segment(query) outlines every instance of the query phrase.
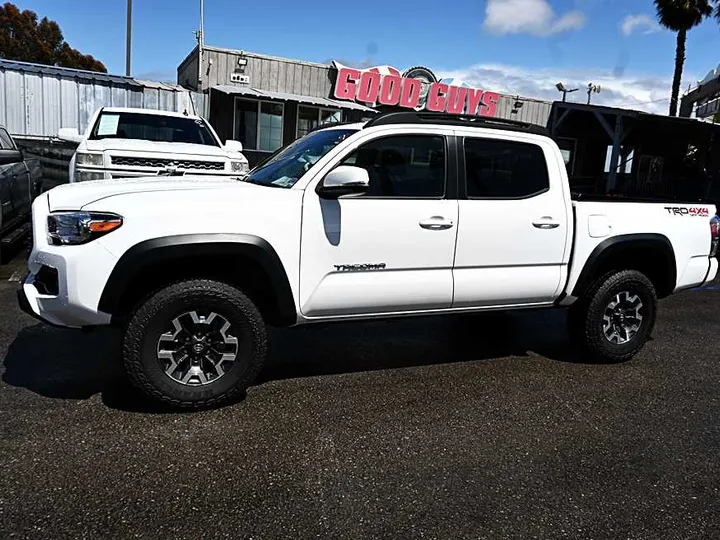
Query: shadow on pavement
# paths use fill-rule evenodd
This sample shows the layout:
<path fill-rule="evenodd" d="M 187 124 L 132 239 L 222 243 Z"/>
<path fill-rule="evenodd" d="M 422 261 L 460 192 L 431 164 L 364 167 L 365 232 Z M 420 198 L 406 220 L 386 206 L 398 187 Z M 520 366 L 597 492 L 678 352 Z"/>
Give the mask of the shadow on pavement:
<path fill-rule="evenodd" d="M 423 317 L 356 323 L 335 323 L 324 325 L 312 325 L 286 330 L 276 330 L 271 334 L 270 355 L 265 368 L 260 375 L 258 383 L 283 379 L 471 361 L 478 361 L 511 356 L 527 356 L 532 352 L 556 361 L 575 362 L 581 361 L 568 343 L 565 310 L 535 310 L 531 312 L 497 312 L 457 316 Z"/>
<path fill-rule="evenodd" d="M 314 325 L 290 329 L 274 329 L 270 331 L 271 343 L 268 361 L 256 384 L 275 380 L 491 359 L 512 356 L 528 356 L 529 351 L 557 361 L 579 362 L 568 343 L 565 327 L 565 314 L 561 309 L 529 312 L 500 312 L 475 315 L 397 319 L 382 321 Z M 133 389 L 125 378 L 121 358 L 121 332 L 115 329 L 101 329 L 88 333 L 36 324 L 22 330 L 8 349 L 4 362 L 3 381 L 13 386 L 26 388 L 42 396 L 63 399 L 86 399 L 99 393 L 107 407 L 128 411 L 156 413 L 166 412 Z"/>

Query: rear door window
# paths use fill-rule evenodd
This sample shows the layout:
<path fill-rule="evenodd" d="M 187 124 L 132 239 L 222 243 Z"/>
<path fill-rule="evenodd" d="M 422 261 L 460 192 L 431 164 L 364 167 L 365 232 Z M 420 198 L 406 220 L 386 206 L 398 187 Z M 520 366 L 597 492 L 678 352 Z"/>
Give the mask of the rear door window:
<path fill-rule="evenodd" d="M 549 189 L 549 179 L 545 155 L 542 148 L 536 144 L 494 139 L 464 138 L 465 171 L 467 195 L 469 199 L 508 199 L 529 198 L 545 192 Z"/>

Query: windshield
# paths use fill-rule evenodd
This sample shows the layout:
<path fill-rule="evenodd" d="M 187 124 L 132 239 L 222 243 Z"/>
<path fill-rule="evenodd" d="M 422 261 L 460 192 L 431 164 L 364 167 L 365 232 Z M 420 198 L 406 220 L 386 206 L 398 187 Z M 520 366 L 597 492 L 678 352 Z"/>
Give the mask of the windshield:
<path fill-rule="evenodd" d="M 353 129 L 331 129 L 314 132 L 292 143 L 253 170 L 245 179 L 250 182 L 270 186 L 290 188 L 320 159 L 339 143 L 357 131 Z"/>
<path fill-rule="evenodd" d="M 92 131 L 90 139 L 95 140 L 110 138 L 143 140 L 159 142 L 186 143 L 213 146 L 220 146 L 203 120 L 199 119 L 149 114 L 122 112 L 105 112 L 100 115 Z"/>

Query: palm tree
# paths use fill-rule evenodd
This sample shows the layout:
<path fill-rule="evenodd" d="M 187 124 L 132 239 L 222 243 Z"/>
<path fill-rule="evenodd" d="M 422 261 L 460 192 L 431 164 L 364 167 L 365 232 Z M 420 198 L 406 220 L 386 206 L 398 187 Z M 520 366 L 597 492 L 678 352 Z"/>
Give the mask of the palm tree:
<path fill-rule="evenodd" d="M 661 25 L 677 33 L 677 40 L 675 66 L 670 105 L 670 116 L 677 116 L 678 101 L 685 57 L 687 34 L 689 30 L 698 25 L 706 18 L 712 15 L 714 0 L 654 0 L 657 12 L 658 20 Z"/>

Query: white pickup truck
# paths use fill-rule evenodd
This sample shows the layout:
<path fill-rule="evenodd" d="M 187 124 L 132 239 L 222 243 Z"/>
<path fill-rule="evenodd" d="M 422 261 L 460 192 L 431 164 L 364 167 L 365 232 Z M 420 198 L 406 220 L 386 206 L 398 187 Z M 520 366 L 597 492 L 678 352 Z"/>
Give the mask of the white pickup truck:
<path fill-rule="evenodd" d="M 208 122 L 199 116 L 149 109 L 117 108 L 101 108 L 94 114 L 84 135 L 80 135 L 76 129 L 62 128 L 59 132 L 59 138 L 78 143 L 78 147 L 69 164 L 69 183 L 105 179 L 144 177 L 151 175 L 215 175 L 244 176 L 249 170 L 247 158 L 242 154 L 242 144 L 238 141 L 228 140 L 224 145 Z"/>
<path fill-rule="evenodd" d="M 571 334 L 591 359 L 620 362 L 636 354 L 650 336 L 656 319 L 657 299 L 711 281 L 717 273 L 718 220 L 711 204 L 573 201 L 561 152 L 555 142 L 534 127 L 479 119 L 472 121 L 428 113 L 388 113 L 366 122 L 318 130 L 292 143 L 242 180 L 190 178 L 91 182 L 54 188 L 33 203 L 34 244 L 19 300 L 25 311 L 54 325 L 77 327 L 114 324 L 124 327 L 124 362 L 131 381 L 149 395 L 177 407 L 197 408 L 229 402 L 246 389 L 263 366 L 267 344 L 266 324 L 287 326 L 330 321 L 568 306 Z"/>

